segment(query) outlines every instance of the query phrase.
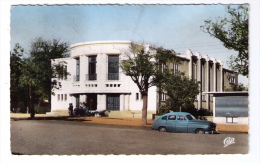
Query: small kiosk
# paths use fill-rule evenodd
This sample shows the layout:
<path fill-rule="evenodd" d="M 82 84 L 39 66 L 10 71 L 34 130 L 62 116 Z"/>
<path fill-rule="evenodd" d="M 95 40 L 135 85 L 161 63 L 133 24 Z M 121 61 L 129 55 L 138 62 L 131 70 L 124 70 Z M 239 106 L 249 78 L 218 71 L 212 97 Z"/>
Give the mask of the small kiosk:
<path fill-rule="evenodd" d="M 248 104 L 248 92 L 240 92 L 236 91 L 238 92 L 202 92 L 205 94 L 209 94 L 214 97 L 213 98 L 213 122 L 220 124 L 235 124 L 248 125 L 248 111 L 249 113 Z"/>

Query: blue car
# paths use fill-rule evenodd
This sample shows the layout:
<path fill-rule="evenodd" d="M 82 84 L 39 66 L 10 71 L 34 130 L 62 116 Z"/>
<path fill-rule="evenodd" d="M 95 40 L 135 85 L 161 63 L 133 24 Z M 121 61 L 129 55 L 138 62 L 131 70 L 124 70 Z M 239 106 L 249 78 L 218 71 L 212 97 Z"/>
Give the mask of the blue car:
<path fill-rule="evenodd" d="M 157 130 L 160 132 L 167 132 L 186 133 L 209 134 L 213 134 L 217 133 L 216 128 L 216 124 L 210 121 L 204 120 L 199 120 L 189 113 L 185 112 L 171 112 L 166 114 L 165 114 L 156 119 L 152 126 L 152 129 Z"/>

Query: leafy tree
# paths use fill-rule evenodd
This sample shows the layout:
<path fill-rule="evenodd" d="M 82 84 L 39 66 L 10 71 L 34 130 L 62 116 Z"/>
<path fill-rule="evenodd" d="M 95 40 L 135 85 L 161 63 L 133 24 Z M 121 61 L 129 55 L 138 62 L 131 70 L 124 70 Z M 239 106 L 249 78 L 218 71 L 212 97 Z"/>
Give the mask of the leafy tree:
<path fill-rule="evenodd" d="M 182 111 L 182 108 L 185 108 L 194 107 L 193 103 L 194 103 L 196 96 L 199 92 L 199 88 L 198 90 L 199 85 L 195 81 L 190 79 L 180 72 L 178 72 L 174 74 L 170 71 L 165 71 L 163 74 L 164 77 L 163 77 L 161 81 L 162 85 L 161 85 L 163 90 L 164 90 L 169 98 L 170 104 L 172 109 Z"/>
<path fill-rule="evenodd" d="M 41 86 L 38 78 L 36 78 L 37 74 L 36 69 L 36 64 L 29 58 L 27 59 L 25 59 L 24 62 L 22 69 L 22 74 L 20 78 L 20 86 L 25 88 L 27 90 L 28 100 L 29 107 L 30 117 L 33 118 L 35 114 L 34 106 L 34 102 L 35 104 L 37 98 L 35 96 L 35 89 Z"/>
<path fill-rule="evenodd" d="M 37 38 L 33 43 L 32 41 L 30 52 L 30 60 L 33 62 L 35 74 L 34 79 L 39 82 L 39 84 L 37 88 L 38 93 L 42 93 L 42 99 L 48 99 L 49 102 L 51 102 L 51 97 L 52 91 L 51 91 L 54 86 L 55 83 L 52 83 L 51 78 L 55 75 L 54 70 L 52 66 L 51 67 L 51 62 L 53 59 L 60 58 L 68 57 L 69 46 L 67 42 L 60 42 L 59 40 L 53 39 L 52 41 L 46 40 L 40 37 L 41 38 Z"/>
<path fill-rule="evenodd" d="M 152 86 L 157 86 L 159 80 L 161 80 L 162 75 L 161 77 L 162 67 L 163 69 L 162 63 L 165 63 L 170 60 L 173 59 L 174 54 L 172 51 L 163 49 L 164 48 L 158 48 L 156 49 L 150 48 L 150 50 L 146 52 L 143 45 L 137 45 L 132 43 L 131 46 L 131 50 L 132 50 L 128 55 L 127 53 L 126 58 L 121 61 L 120 66 L 125 74 L 128 76 L 130 76 L 132 80 L 136 83 L 143 98 L 142 119 L 143 125 L 147 124 L 147 111 L 148 93 L 148 89 Z M 156 52 L 153 52 L 154 49 Z"/>
<path fill-rule="evenodd" d="M 10 81 L 11 87 L 10 87 L 11 109 L 12 112 L 15 112 L 14 108 L 18 108 L 19 106 L 19 102 L 23 96 L 23 91 L 22 87 L 19 86 L 20 80 L 20 78 L 22 74 L 22 70 L 23 62 L 22 57 L 24 53 L 24 49 L 17 43 L 14 48 L 12 52 L 10 54 Z"/>
<path fill-rule="evenodd" d="M 125 56 L 126 58 L 121 61 L 120 66 L 125 74 L 125 75 L 130 76 L 132 80 L 136 83 L 143 98 L 142 118 L 142 122 L 145 126 L 147 123 L 147 109 L 148 93 L 148 89 L 153 85 L 151 79 L 154 74 L 155 70 L 155 65 L 153 60 L 153 56 L 150 52 L 146 52 L 143 46 L 136 45 L 132 43 L 131 46 L 131 52 Z"/>
<path fill-rule="evenodd" d="M 64 68 L 61 73 L 60 70 L 57 66 L 51 66 L 52 59 L 61 58 L 67 57 L 69 49 L 68 43 L 64 42 L 54 39 L 51 41 L 47 41 L 42 38 L 38 38 L 31 43 L 30 54 L 28 58 L 21 59 L 24 50 L 20 47 L 18 43 L 11 54 L 11 64 L 10 62 L 11 70 L 11 108 L 17 107 L 16 102 L 21 101 L 25 103 L 29 104 L 29 112 L 33 118 L 35 114 L 34 105 L 36 103 L 40 103 L 42 100 L 47 99 L 51 102 L 51 91 L 55 84 L 55 83 L 51 81 L 52 77 L 62 73 L 63 76 L 69 75 L 65 71 L 64 73 Z M 23 96 L 24 98 L 18 99 L 17 95 Z"/>
<path fill-rule="evenodd" d="M 233 8 L 229 6 L 227 8 L 227 12 L 229 16 L 225 18 L 221 18 L 221 17 L 215 21 L 209 19 L 205 21 L 205 25 L 201 26 L 202 32 L 203 31 L 220 40 L 227 49 L 232 49 L 238 52 L 238 55 L 234 56 L 233 55 L 230 57 L 230 61 L 228 61 L 228 65 L 234 70 L 238 72 L 244 76 L 248 76 L 248 66 L 249 62 L 248 47 L 248 20 L 249 16 L 248 12 L 248 8 L 247 4 L 242 6 L 238 6 L 237 8 Z"/>

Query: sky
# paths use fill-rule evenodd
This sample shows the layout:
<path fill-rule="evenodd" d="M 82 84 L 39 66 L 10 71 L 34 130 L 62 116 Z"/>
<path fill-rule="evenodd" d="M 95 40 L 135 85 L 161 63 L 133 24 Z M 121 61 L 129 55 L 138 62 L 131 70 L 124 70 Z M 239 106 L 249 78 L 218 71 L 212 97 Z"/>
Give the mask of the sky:
<path fill-rule="evenodd" d="M 19 43 L 25 50 L 28 53 L 31 44 L 38 36 L 48 40 L 57 39 L 67 42 L 71 45 L 76 43 L 92 41 L 113 40 L 127 40 L 152 45 L 161 46 L 165 48 L 174 50 L 178 53 L 185 54 L 187 49 L 190 49 L 193 53 L 198 52 L 202 55 L 207 55 L 210 57 L 214 57 L 218 60 L 222 60 L 224 64 L 224 68 L 229 68 L 226 62 L 232 54 L 236 56 L 237 52 L 226 49 L 218 39 L 212 37 L 207 33 L 203 32 L 200 27 L 204 25 L 204 21 L 208 19 L 216 20 L 221 17 L 227 17 L 226 9 L 227 5 L 75 5 L 27 6 L 12 6 L 11 13 L 11 49 L 14 48 L 15 43 Z M 239 77 L 239 83 L 243 83 L 246 87 L 248 84 L 248 78 Z"/>

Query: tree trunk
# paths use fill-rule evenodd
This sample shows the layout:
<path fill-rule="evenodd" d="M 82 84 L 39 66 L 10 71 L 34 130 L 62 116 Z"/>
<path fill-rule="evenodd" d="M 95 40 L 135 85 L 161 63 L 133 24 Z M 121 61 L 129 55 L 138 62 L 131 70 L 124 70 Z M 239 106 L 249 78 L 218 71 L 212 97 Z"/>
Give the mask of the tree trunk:
<path fill-rule="evenodd" d="M 147 125 L 147 108 L 148 98 L 148 94 L 146 93 L 142 93 L 143 97 L 143 101 L 142 116 L 142 123 L 143 125 Z"/>
<path fill-rule="evenodd" d="M 34 106 L 33 90 L 33 87 L 30 83 L 29 88 L 29 103 L 30 117 L 33 118 L 34 118 L 35 113 Z"/>
<path fill-rule="evenodd" d="M 180 113 L 182 111 L 182 107 L 180 105 Z"/>

